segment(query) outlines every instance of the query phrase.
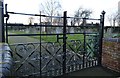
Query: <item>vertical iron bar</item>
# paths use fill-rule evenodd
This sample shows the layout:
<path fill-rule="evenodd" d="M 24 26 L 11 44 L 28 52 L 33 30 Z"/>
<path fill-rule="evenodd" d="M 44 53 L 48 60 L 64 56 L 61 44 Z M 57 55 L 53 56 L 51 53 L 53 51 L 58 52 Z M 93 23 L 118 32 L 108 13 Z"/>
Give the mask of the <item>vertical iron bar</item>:
<path fill-rule="evenodd" d="M 42 76 L 41 65 L 42 64 L 41 61 L 41 10 L 40 13 L 40 78 Z"/>
<path fill-rule="evenodd" d="M 6 43 L 8 43 L 8 33 L 7 22 L 9 17 L 6 18 Z M 5 4 L 5 10 L 6 16 L 8 16 L 7 8 L 7 4 Z"/>
<path fill-rule="evenodd" d="M 104 23 L 105 15 L 105 11 L 102 11 L 102 39 L 104 36 Z"/>
<path fill-rule="evenodd" d="M 100 17 L 101 20 L 100 21 L 101 26 L 100 35 L 100 39 L 99 43 L 100 41 L 99 46 L 99 52 L 98 65 L 100 65 L 101 67 L 102 63 L 102 46 L 104 34 L 104 23 L 105 11 L 102 11 L 102 15 Z"/>
<path fill-rule="evenodd" d="M 67 18 L 67 11 L 64 11 L 63 26 L 63 74 L 67 73 L 66 72 L 66 30 Z"/>
<path fill-rule="evenodd" d="M 59 42 L 59 34 L 57 34 L 57 42 Z"/>
<path fill-rule="evenodd" d="M 1 28 L 2 32 L 2 40 L 0 41 L 5 42 L 5 36 L 4 23 L 4 12 L 3 1 L 0 1 L 1 8 L 0 6 L 1 14 L 1 26 L 2 30 Z"/>
<path fill-rule="evenodd" d="M 85 18 L 83 18 L 83 24 L 84 28 L 83 26 L 84 30 L 84 33 L 83 31 L 84 37 L 84 44 L 83 48 L 84 46 L 83 58 L 83 65 L 82 65 L 84 69 L 85 63 L 85 58 L 86 46 L 86 37 L 85 24 Z"/>
<path fill-rule="evenodd" d="M 86 36 L 85 38 L 85 32 L 83 33 L 84 35 L 84 44 L 83 48 L 84 46 L 83 57 L 83 66 L 82 64 L 83 67 L 81 68 L 84 68 L 85 60 L 85 40 Z"/>
<path fill-rule="evenodd" d="M 101 66 L 101 59 L 102 61 L 101 56 L 102 48 L 101 43 L 102 39 L 101 41 L 102 35 L 102 15 L 100 15 L 100 27 L 101 25 L 100 29 L 99 34 L 100 32 L 99 41 L 99 50 L 98 61 L 98 65 Z"/>
<path fill-rule="evenodd" d="M 101 48 L 102 50 L 101 43 L 101 39 L 102 35 L 101 37 L 102 31 L 101 32 L 102 28 L 102 15 L 100 15 L 100 24 L 99 37 L 99 48 L 98 61 L 98 65 L 101 66 L 101 59 L 102 61 L 101 56 Z"/>

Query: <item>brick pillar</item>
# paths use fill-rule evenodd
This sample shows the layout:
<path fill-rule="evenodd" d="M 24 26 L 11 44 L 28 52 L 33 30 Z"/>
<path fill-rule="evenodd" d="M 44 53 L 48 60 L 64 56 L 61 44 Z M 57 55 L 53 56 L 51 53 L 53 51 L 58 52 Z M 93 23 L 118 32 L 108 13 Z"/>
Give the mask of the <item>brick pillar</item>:
<path fill-rule="evenodd" d="M 120 39 L 110 39 L 108 40 L 104 40 L 103 44 L 103 48 L 101 49 L 103 50 L 102 57 L 102 64 L 103 66 L 108 68 L 109 69 L 113 70 L 117 72 L 120 72 Z"/>

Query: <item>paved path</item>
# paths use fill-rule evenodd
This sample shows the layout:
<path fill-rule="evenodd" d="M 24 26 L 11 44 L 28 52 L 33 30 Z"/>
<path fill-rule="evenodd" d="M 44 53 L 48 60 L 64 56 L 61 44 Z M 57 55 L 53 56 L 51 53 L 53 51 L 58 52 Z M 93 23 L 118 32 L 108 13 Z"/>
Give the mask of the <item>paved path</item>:
<path fill-rule="evenodd" d="M 26 36 L 12 36 L 10 37 L 9 38 L 9 43 L 13 43 L 11 44 L 16 43 L 25 43 L 36 42 L 40 42 L 40 40 L 38 39 L 33 38 Z"/>
<path fill-rule="evenodd" d="M 116 76 L 118 76 L 119 78 L 120 74 L 116 72 L 103 67 L 97 66 L 95 67 L 93 67 L 82 70 L 70 73 L 66 74 L 66 76 L 74 76 L 72 77 L 77 76 L 84 76 L 82 77 L 86 76 L 109 76 L 110 77 L 111 75 L 111 78 L 113 77 L 114 78 Z M 106 78 L 107 78 L 108 77 L 106 77 Z"/>

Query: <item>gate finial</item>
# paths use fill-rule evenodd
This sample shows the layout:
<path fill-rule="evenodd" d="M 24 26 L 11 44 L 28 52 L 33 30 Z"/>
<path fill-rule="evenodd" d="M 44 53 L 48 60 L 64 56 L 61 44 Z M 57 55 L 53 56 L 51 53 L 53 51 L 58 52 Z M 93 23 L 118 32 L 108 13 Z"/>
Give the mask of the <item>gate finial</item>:
<path fill-rule="evenodd" d="M 100 13 L 103 15 L 105 15 L 106 12 L 104 10 Z"/>

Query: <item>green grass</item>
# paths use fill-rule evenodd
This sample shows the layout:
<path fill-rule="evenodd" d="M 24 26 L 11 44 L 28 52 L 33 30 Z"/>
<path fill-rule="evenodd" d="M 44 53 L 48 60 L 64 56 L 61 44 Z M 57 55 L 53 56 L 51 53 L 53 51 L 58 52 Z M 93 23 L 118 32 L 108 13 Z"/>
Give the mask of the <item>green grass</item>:
<path fill-rule="evenodd" d="M 56 42 L 57 41 L 57 37 L 55 36 L 41 36 L 41 38 L 43 41 L 50 42 Z M 39 36 L 38 38 L 40 38 Z"/>
<path fill-rule="evenodd" d="M 25 32 L 23 31 L 13 31 L 9 30 L 8 33 L 17 34 L 25 34 Z"/>
<path fill-rule="evenodd" d="M 67 35 L 69 41 L 70 40 L 82 40 L 83 42 L 84 36 L 83 34 L 75 34 L 73 35 Z"/>
<path fill-rule="evenodd" d="M 67 40 L 82 40 L 82 42 L 84 38 L 83 34 L 68 34 L 70 35 L 65 35 L 67 36 Z M 41 36 L 41 39 L 46 42 L 56 42 L 57 40 L 57 36 L 56 35 L 53 35 L 49 36 Z M 22 31 L 9 31 L 9 33 L 16 34 L 26 34 L 26 32 Z M 40 39 L 40 36 L 30 36 L 31 38 Z M 39 32 L 35 34 L 41 34 Z M 63 37 L 63 35 L 60 35 L 60 37 Z M 62 40 L 64 39 L 60 39 L 60 41 Z M 44 32 L 43 34 L 45 34 Z"/>
<path fill-rule="evenodd" d="M 80 34 L 76 34 L 72 35 L 70 34 L 65 36 L 67 36 L 67 41 L 72 40 L 79 40 L 83 41 L 84 37 L 84 35 Z M 57 36 L 55 35 L 51 35 L 53 36 L 41 36 L 42 41 L 49 42 L 57 42 Z M 35 36 L 31 38 L 40 39 L 40 36 Z M 63 37 L 61 34 L 60 37 Z M 63 39 L 60 39 L 61 42 Z"/>

